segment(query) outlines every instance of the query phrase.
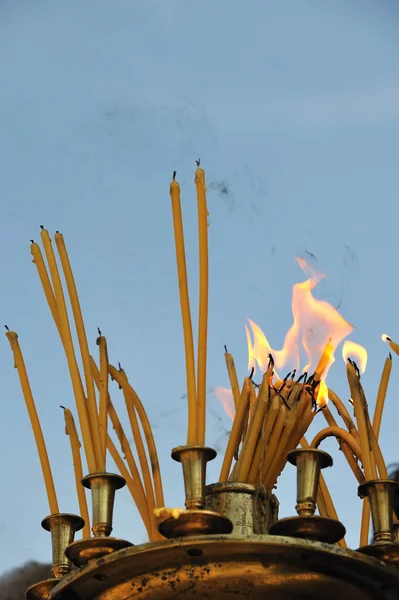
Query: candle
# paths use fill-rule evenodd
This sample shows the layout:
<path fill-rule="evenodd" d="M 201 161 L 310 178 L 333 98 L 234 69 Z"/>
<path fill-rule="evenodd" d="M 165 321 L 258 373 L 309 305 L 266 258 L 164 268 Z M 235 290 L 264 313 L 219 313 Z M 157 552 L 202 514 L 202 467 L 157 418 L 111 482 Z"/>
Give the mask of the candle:
<path fill-rule="evenodd" d="M 391 372 L 392 366 L 392 358 L 390 354 L 385 362 L 382 374 L 378 391 L 374 415 L 373 418 L 373 429 L 378 441 L 384 405 Z"/>
<path fill-rule="evenodd" d="M 341 438 L 337 438 L 340 450 L 342 451 L 348 463 L 358 482 L 360 483 L 364 481 L 364 477 L 363 473 L 360 468 L 357 460 L 354 456 L 350 448 Z M 330 411 L 328 407 L 325 407 L 322 412 L 322 413 L 330 427 L 338 427 L 337 423 Z M 350 430 L 349 433 L 353 436 L 359 447 L 359 437 L 356 429 L 356 438 Z M 331 390 L 329 390 L 329 397 L 331 400 Z"/>
<path fill-rule="evenodd" d="M 278 396 L 271 391 L 271 402 L 266 414 L 266 418 L 262 427 L 261 433 L 258 438 L 256 449 L 253 456 L 251 465 L 246 482 L 249 483 L 259 483 L 259 476 L 266 456 L 268 451 L 269 442 L 272 431 L 279 412 L 281 401 Z"/>
<path fill-rule="evenodd" d="M 6 335 L 9 341 L 14 357 L 14 365 L 18 372 L 19 377 L 24 397 L 30 420 L 38 452 L 40 461 L 51 514 L 57 514 L 59 511 L 55 488 L 45 443 L 36 408 L 22 354 L 18 340 L 18 335 L 12 331 L 7 331 Z"/>
<path fill-rule="evenodd" d="M 97 464 L 100 471 L 103 463 L 105 468 L 105 460 L 104 456 L 106 441 L 106 431 L 101 445 L 96 399 L 94 384 L 90 366 L 90 355 L 86 333 L 77 289 L 63 235 L 57 231 L 54 237 L 67 286 L 69 296 L 77 334 L 81 355 L 86 386 L 87 400 L 87 410 L 93 446 Z"/>
<path fill-rule="evenodd" d="M 107 404 L 109 416 L 121 447 L 122 452 L 128 465 L 134 486 L 134 491 L 133 498 L 136 505 L 144 522 L 147 522 L 149 527 L 149 515 L 147 503 L 141 478 L 129 443 L 121 423 L 108 392 L 108 399 Z M 94 357 L 90 357 L 90 364 L 94 380 L 98 390 L 100 390 L 100 372 L 93 358 Z"/>
<path fill-rule="evenodd" d="M 185 350 L 186 366 L 187 395 L 188 399 L 188 424 L 187 445 L 195 445 L 197 442 L 197 410 L 196 389 L 195 372 L 194 351 L 192 327 L 188 287 L 183 228 L 180 198 L 180 186 L 175 180 L 175 171 L 170 186 L 170 191 L 172 208 L 177 267 L 182 318 Z"/>
<path fill-rule="evenodd" d="M 205 442 L 206 416 L 206 383 L 207 349 L 208 305 L 208 215 L 206 195 L 205 174 L 204 170 L 200 166 L 200 161 L 197 162 L 198 167 L 195 174 L 195 181 L 197 193 L 198 219 L 199 247 L 199 307 L 198 330 L 197 371 L 197 444 L 203 446 Z"/>
<path fill-rule="evenodd" d="M 100 394 L 99 411 L 99 427 L 101 447 L 101 461 L 99 464 L 99 470 L 105 472 L 106 466 L 106 453 L 107 435 L 108 413 L 107 407 L 108 399 L 108 358 L 106 338 L 100 334 L 97 340 L 97 344 L 99 347 L 100 373 L 100 381 L 99 390 Z"/>
<path fill-rule="evenodd" d="M 220 482 L 227 482 L 231 466 L 235 451 L 239 444 L 241 436 L 244 419 L 248 414 L 249 403 L 250 399 L 251 383 L 249 378 L 245 378 L 238 405 L 232 428 L 225 453 L 219 479 Z"/>
<path fill-rule="evenodd" d="M 33 258 L 33 262 L 36 266 L 42 286 L 49 308 L 61 339 L 62 341 L 62 333 L 60 328 L 59 319 L 58 308 L 51 283 L 48 274 L 43 258 L 39 245 L 32 241 L 30 248 Z"/>
<path fill-rule="evenodd" d="M 157 507 L 164 506 L 164 501 L 161 477 L 158 457 L 154 439 L 148 417 L 141 401 L 137 394 L 127 380 L 126 375 L 122 375 L 115 367 L 110 364 L 109 367 L 109 372 L 111 376 L 125 392 L 127 396 L 137 412 L 145 436 L 153 477 L 156 502 Z"/>
<path fill-rule="evenodd" d="M 62 285 L 50 237 L 47 230 L 42 229 L 41 236 L 53 284 L 58 311 L 62 339 L 70 373 L 78 414 L 86 458 L 88 465 L 89 473 L 97 472 L 97 463 L 93 445 L 92 436 L 89 419 L 87 406 L 76 358 L 70 329 L 69 322 Z"/>
<path fill-rule="evenodd" d="M 240 398 L 240 392 L 237 374 L 236 372 L 234 360 L 233 355 L 228 352 L 225 345 L 225 361 L 229 377 L 231 387 L 236 411 L 238 406 Z"/>
<path fill-rule="evenodd" d="M 85 489 L 81 482 L 83 478 L 83 473 L 80 452 L 81 445 L 78 436 L 74 419 L 72 413 L 69 409 L 62 407 L 64 410 L 65 428 L 65 432 L 69 437 L 73 461 L 74 473 L 80 513 L 80 516 L 84 519 L 85 523 L 83 530 L 83 538 L 87 538 L 90 537 L 90 522 L 86 498 Z"/>
<path fill-rule="evenodd" d="M 366 480 L 377 479 L 377 474 L 375 462 L 373 454 L 373 444 L 371 436 L 371 425 L 369 421 L 368 410 L 367 403 L 357 374 L 353 365 L 348 361 L 346 366 L 347 376 L 350 388 L 351 396 L 353 402 L 356 420 L 360 439 L 361 457 Z"/>
<path fill-rule="evenodd" d="M 392 350 L 398 355 L 399 355 L 399 344 L 395 343 L 388 335 L 384 334 L 381 337 L 383 342 L 388 342 L 389 345 Z"/>
<path fill-rule="evenodd" d="M 315 370 L 315 380 L 320 380 L 325 369 L 333 357 L 334 347 L 329 340 L 324 349 L 323 353 L 317 366 Z"/>
<path fill-rule="evenodd" d="M 332 436 L 340 439 L 344 441 L 350 448 L 353 454 L 359 459 L 361 459 L 361 448 L 354 439 L 347 431 L 340 427 L 330 426 L 318 432 L 311 443 L 311 447 L 318 448 L 321 442 L 328 437 Z"/>
<path fill-rule="evenodd" d="M 359 434 L 355 425 L 347 409 L 338 396 L 328 387 L 328 396 L 334 405 L 338 413 L 344 422 L 348 430 L 358 443 L 360 444 Z"/>

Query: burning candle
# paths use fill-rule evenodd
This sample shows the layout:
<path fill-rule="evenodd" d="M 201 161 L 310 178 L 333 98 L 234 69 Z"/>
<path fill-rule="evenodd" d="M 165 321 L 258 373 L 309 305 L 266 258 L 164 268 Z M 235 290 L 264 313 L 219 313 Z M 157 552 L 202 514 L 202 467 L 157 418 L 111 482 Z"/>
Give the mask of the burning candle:
<path fill-rule="evenodd" d="M 100 335 L 97 339 L 97 344 L 99 347 L 100 371 L 100 379 L 99 384 L 100 392 L 99 415 L 99 426 L 101 449 L 101 460 L 99 464 L 99 470 L 105 472 L 106 459 L 107 437 L 108 412 L 107 408 L 108 400 L 108 358 L 106 338 L 102 336 L 99 330 Z"/>
<path fill-rule="evenodd" d="M 197 193 L 198 217 L 199 247 L 199 308 L 198 331 L 197 374 L 197 444 L 203 446 L 205 442 L 206 414 L 206 382 L 207 348 L 208 307 L 208 215 L 206 195 L 205 174 L 204 170 L 200 166 L 200 161 L 197 162 L 198 167 L 195 174 L 195 181 Z"/>
<path fill-rule="evenodd" d="M 71 411 L 67 408 L 61 407 L 64 411 L 65 427 L 65 433 L 69 437 L 73 461 L 74 473 L 80 513 L 80 516 L 84 519 L 85 523 L 83 530 L 83 537 L 85 538 L 90 537 L 90 522 L 86 498 L 85 489 L 82 484 L 83 474 L 80 450 L 81 445 L 78 436 L 74 419 Z"/>
<path fill-rule="evenodd" d="M 197 405 L 196 392 L 195 369 L 193 337 L 188 287 L 182 216 L 180 198 L 180 187 L 175 178 L 176 173 L 174 172 L 172 181 L 170 185 L 170 191 L 172 207 L 177 267 L 182 318 L 186 361 L 186 372 L 188 407 L 188 426 L 187 445 L 195 445 L 197 441 Z"/>
<path fill-rule="evenodd" d="M 384 334 L 381 337 L 382 341 L 384 342 L 388 342 L 389 345 L 392 350 L 398 355 L 399 355 L 399 344 L 395 343 L 388 335 Z"/>
<path fill-rule="evenodd" d="M 90 366 L 90 356 L 85 328 L 77 289 L 63 235 L 57 232 L 54 237 L 61 263 L 67 287 L 74 319 L 81 354 L 87 394 L 87 408 L 93 446 L 97 464 L 100 466 L 104 459 L 103 455 L 105 451 L 105 442 L 103 438 L 103 447 L 101 447 L 100 435 L 95 391 L 93 379 Z"/>
<path fill-rule="evenodd" d="M 58 505 L 54 483 L 45 443 L 29 381 L 26 369 L 18 339 L 18 335 L 12 331 L 7 331 L 6 335 L 9 341 L 14 357 L 14 365 L 18 372 L 19 377 L 35 440 L 39 456 L 49 504 L 50 514 L 56 514 L 59 512 Z"/>
<path fill-rule="evenodd" d="M 323 353 L 315 370 L 315 380 L 320 380 L 324 371 L 333 357 L 334 350 L 334 346 L 331 344 L 331 340 L 329 340 L 324 349 Z"/>

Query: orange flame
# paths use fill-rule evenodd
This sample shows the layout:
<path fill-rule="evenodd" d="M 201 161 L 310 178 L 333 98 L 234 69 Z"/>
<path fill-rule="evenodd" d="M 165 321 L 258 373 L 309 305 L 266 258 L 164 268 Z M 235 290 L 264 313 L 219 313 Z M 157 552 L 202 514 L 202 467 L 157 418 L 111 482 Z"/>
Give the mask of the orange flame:
<path fill-rule="evenodd" d="M 218 386 L 214 388 L 214 392 L 216 396 L 221 403 L 227 415 L 233 420 L 235 416 L 235 408 L 233 395 L 231 389 L 229 389 Z"/>
<path fill-rule="evenodd" d="M 307 280 L 293 285 L 292 310 L 294 321 L 285 338 L 282 350 L 273 350 L 263 332 L 252 320 L 248 319 L 253 338 L 246 327 L 250 368 L 258 366 L 263 373 L 266 369 L 270 354 L 272 354 L 277 369 L 298 370 L 302 367 L 303 371 L 314 372 L 328 340 L 335 349 L 353 330 L 353 327 L 345 320 L 331 304 L 326 301 L 316 299 L 311 292 L 325 275 L 315 273 L 304 259 L 296 258 L 299 264 L 305 273 L 311 273 Z M 334 361 L 333 354 L 324 373 L 323 379 L 327 375 L 328 369 Z"/>
<path fill-rule="evenodd" d="M 366 349 L 361 345 L 349 340 L 346 340 L 343 345 L 342 354 L 344 362 L 347 362 L 348 358 L 350 358 L 356 362 L 360 373 L 364 373 L 367 363 L 368 357 Z"/>

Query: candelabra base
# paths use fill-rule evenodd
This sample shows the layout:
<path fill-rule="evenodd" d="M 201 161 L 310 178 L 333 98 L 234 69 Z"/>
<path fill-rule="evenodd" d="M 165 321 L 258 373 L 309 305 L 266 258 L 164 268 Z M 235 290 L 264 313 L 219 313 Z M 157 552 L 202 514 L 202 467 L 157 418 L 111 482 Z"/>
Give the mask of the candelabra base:
<path fill-rule="evenodd" d="M 160 522 L 158 528 L 160 533 L 165 537 L 169 539 L 197 535 L 224 534 L 228 534 L 232 532 L 233 526 L 230 519 L 212 511 L 204 510 L 188 510 L 180 514 L 178 518 L 169 517 L 164 521 Z"/>
<path fill-rule="evenodd" d="M 54 578 L 50 578 L 39 582 L 31 586 L 27 589 L 25 594 L 26 600 L 47 600 L 50 592 L 60 581 L 60 579 Z"/>
<path fill-rule="evenodd" d="M 342 523 L 338 521 L 314 515 L 315 516 L 299 516 L 282 519 L 273 524 L 270 528 L 269 533 L 271 535 L 285 536 L 304 539 L 332 544 L 337 542 L 345 536 L 346 530 Z"/>
<path fill-rule="evenodd" d="M 118 550 L 132 546 L 134 545 L 127 541 L 121 539 L 110 537 L 93 537 L 79 540 L 69 545 L 65 551 L 67 557 L 75 566 L 80 567 L 87 565 L 89 561 L 103 557 Z"/>
<path fill-rule="evenodd" d="M 150 543 L 121 550 L 96 561 L 91 561 L 86 567 L 64 577 L 50 593 L 49 600 L 82 599 L 101 600 L 172 600 L 183 598 L 187 600 L 196 600 L 203 598 L 222 600 L 263 600 L 267 598 L 275 600 L 357 600 L 399 600 L 399 571 L 369 556 L 332 545 L 285 537 L 263 535 L 238 537 L 231 534 L 227 536 L 196 536 Z"/>
<path fill-rule="evenodd" d="M 361 553 L 378 559 L 386 563 L 399 568 L 399 543 L 391 543 L 387 542 L 385 543 L 376 543 L 366 546 L 360 547 L 357 551 Z"/>

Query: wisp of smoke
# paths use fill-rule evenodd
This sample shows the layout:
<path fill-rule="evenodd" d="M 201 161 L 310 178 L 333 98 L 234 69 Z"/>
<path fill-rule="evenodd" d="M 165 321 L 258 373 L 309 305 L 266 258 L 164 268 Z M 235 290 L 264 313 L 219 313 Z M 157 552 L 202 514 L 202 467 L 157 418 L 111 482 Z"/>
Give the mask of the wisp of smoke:
<path fill-rule="evenodd" d="M 23 565 L 5 573 L 5 574 L 0 577 L 0 600 L 25 600 L 25 592 L 27 588 L 36 583 L 52 576 L 51 573 L 51 565 L 47 564 L 39 563 L 35 561 L 29 561 Z"/>

